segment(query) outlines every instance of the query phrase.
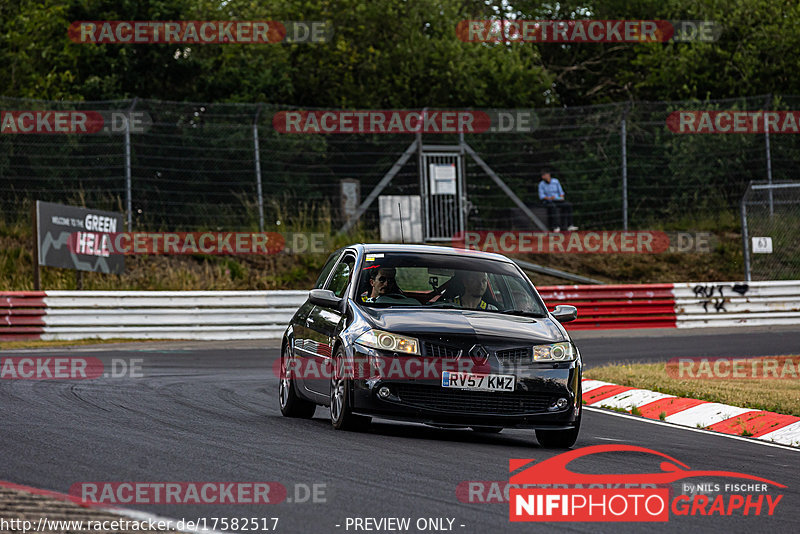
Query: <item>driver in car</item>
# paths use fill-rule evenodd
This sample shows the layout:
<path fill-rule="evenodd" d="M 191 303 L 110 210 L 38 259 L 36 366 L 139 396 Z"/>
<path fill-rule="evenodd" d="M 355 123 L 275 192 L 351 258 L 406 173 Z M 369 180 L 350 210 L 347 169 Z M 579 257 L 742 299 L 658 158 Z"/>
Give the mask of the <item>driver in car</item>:
<path fill-rule="evenodd" d="M 383 295 L 396 294 L 402 294 L 396 282 L 396 269 L 392 267 L 382 267 L 369 270 L 369 282 L 370 287 L 369 292 L 361 295 L 362 302 L 374 302 L 379 297 Z"/>
<path fill-rule="evenodd" d="M 454 279 L 456 291 L 456 295 L 448 301 L 465 308 L 488 310 L 497 310 L 498 308 L 485 300 L 485 294 L 487 290 L 488 280 L 488 276 L 486 273 L 473 271 L 459 271 Z"/>

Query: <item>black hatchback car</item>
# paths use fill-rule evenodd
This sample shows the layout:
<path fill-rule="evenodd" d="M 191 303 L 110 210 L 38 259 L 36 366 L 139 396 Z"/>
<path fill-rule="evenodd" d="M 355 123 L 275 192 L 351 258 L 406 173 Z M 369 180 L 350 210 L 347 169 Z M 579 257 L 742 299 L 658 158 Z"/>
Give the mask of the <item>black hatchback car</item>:
<path fill-rule="evenodd" d="M 581 423 L 581 355 L 560 323 L 576 319 L 576 308 L 560 305 L 550 313 L 530 281 L 515 263 L 501 255 L 422 245 L 357 244 L 332 253 L 307 300 L 294 315 L 283 337 L 280 365 L 280 406 L 283 416 L 312 418 L 317 405 L 329 406 L 332 425 L 338 429 L 354 429 L 369 423 L 371 417 L 418 422 L 440 427 L 469 428 L 483 432 L 498 432 L 506 427 L 535 428 L 538 442 L 544 447 L 570 447 L 576 441 Z"/>

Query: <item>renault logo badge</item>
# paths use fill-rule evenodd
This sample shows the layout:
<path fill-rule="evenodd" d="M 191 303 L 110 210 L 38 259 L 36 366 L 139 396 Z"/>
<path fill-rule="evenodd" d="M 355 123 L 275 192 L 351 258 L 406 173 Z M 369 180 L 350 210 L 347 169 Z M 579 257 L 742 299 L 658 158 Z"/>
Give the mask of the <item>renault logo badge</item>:
<path fill-rule="evenodd" d="M 471 357 L 475 363 L 485 364 L 488 361 L 489 353 L 483 346 L 475 344 L 470 350 L 469 353 Z"/>

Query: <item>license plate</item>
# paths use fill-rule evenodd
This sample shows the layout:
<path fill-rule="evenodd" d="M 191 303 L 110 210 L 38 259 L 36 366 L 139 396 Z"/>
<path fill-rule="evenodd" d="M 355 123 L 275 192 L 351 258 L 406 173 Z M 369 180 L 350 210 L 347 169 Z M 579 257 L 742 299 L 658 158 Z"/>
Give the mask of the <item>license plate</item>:
<path fill-rule="evenodd" d="M 458 372 L 450 372 L 446 371 L 442 373 L 442 387 L 487 391 L 514 391 L 515 383 L 515 375 L 486 374 L 478 374 Z"/>

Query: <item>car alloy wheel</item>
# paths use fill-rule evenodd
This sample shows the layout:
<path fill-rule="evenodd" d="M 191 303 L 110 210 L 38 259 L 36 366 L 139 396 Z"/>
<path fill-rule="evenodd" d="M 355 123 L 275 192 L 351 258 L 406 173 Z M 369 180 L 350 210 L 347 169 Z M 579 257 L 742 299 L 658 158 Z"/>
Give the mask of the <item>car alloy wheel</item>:
<path fill-rule="evenodd" d="M 342 349 L 339 348 L 334 359 L 334 371 L 331 380 L 330 403 L 330 414 L 332 426 L 338 430 L 357 430 L 362 428 L 370 422 L 371 418 L 352 414 L 350 397 L 352 382 L 347 376 L 345 365 L 346 361 Z"/>
<path fill-rule="evenodd" d="M 280 371 L 281 375 L 279 386 L 279 396 L 280 406 L 282 410 L 284 410 L 289 400 L 289 397 L 291 385 L 290 379 L 286 375 L 286 367 L 285 360 L 282 356 L 281 361 Z"/>
<path fill-rule="evenodd" d="M 336 426 L 337 422 L 341 421 L 344 402 L 345 388 L 345 380 L 341 377 L 332 377 L 331 392 L 331 416 L 334 426 Z"/>

